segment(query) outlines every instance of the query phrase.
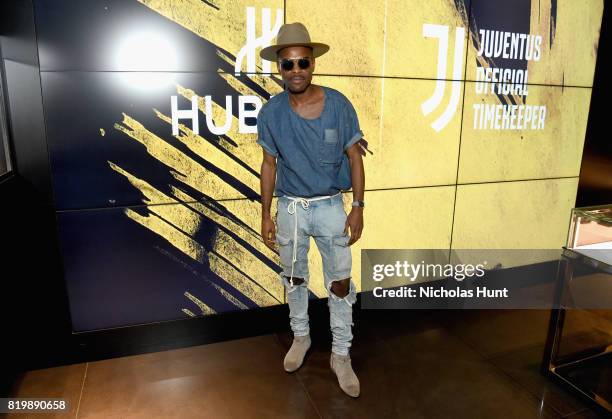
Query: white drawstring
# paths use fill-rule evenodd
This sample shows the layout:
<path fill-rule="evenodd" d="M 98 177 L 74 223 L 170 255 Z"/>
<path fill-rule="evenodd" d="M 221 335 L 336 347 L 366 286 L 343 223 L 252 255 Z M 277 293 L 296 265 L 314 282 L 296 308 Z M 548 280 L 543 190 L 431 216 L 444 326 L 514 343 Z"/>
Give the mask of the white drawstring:
<path fill-rule="evenodd" d="M 338 194 L 332 195 L 324 196 L 313 198 L 292 197 L 284 195 L 285 197 L 291 200 L 287 208 L 288 213 L 294 216 L 294 234 L 293 247 L 292 260 L 291 275 L 289 281 L 292 288 L 287 292 L 293 292 L 296 288 L 294 287 L 293 280 L 294 264 L 297 259 L 297 230 L 298 232 L 297 220 L 298 220 L 296 208 L 297 203 L 299 202 L 304 210 L 308 209 L 311 201 L 315 201 L 325 199 L 332 198 L 340 194 L 341 192 L 336 193 Z"/>

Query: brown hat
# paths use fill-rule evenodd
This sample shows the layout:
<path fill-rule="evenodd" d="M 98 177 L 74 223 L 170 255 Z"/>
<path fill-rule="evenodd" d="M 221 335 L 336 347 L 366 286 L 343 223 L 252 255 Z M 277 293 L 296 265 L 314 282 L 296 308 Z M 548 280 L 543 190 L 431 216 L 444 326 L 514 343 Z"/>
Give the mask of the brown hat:
<path fill-rule="evenodd" d="M 296 23 L 283 24 L 279 30 L 274 44 L 265 48 L 260 51 L 260 57 L 270 61 L 277 61 L 277 52 L 283 48 L 291 46 L 308 46 L 313 48 L 313 56 L 316 57 L 321 56 L 329 50 L 329 45 L 315 42 L 311 42 L 307 28 L 301 22 L 294 22 Z"/>

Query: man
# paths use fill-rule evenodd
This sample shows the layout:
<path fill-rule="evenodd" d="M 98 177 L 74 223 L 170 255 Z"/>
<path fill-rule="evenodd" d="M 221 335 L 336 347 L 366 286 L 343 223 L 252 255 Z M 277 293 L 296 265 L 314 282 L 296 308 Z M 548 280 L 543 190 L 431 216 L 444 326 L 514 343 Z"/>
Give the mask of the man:
<path fill-rule="evenodd" d="M 340 387 L 348 396 L 357 397 L 360 391 L 359 381 L 352 368 L 349 354 L 352 338 L 352 306 L 356 300 L 355 286 L 351 279 L 351 252 L 349 247 L 360 238 L 363 226 L 363 216 L 365 179 L 360 144 L 363 136 L 354 107 L 343 94 L 332 88 L 311 84 L 312 77 L 315 67 L 315 58 L 330 50 L 328 45 L 311 42 L 307 29 L 300 23 L 290 23 L 280 27 L 275 43 L 259 52 L 262 58 L 275 62 L 287 89 L 270 99 L 262 108 L 257 118 L 258 142 L 263 147 L 263 161 L 261 169 L 262 223 L 261 231 L 262 237 L 267 246 L 274 249 L 274 242 L 278 243 L 282 269 L 281 279 L 286 287 L 290 316 L 290 323 L 294 336 L 292 345 L 284 359 L 284 369 L 291 373 L 299 368 L 310 345 L 308 314 L 308 255 L 312 236 L 322 257 L 324 281 L 329 297 L 330 323 L 333 339 L 330 366 L 337 376 Z M 352 187 L 354 200 L 350 214 L 345 213 L 341 191 Z M 273 192 L 278 196 L 277 211 L 277 232 L 270 210 Z"/>

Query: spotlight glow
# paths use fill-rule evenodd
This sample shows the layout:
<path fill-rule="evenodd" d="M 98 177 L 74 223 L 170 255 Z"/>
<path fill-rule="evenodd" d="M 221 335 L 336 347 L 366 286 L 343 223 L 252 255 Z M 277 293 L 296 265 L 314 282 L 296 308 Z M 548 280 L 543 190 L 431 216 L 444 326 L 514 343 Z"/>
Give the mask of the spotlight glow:
<path fill-rule="evenodd" d="M 174 82 L 174 74 L 167 72 L 176 68 L 176 53 L 171 43 L 166 38 L 155 32 L 145 31 L 130 34 L 120 42 L 117 57 L 118 66 L 123 70 L 122 79 L 131 86 L 141 89 L 151 89 L 164 87 Z"/>

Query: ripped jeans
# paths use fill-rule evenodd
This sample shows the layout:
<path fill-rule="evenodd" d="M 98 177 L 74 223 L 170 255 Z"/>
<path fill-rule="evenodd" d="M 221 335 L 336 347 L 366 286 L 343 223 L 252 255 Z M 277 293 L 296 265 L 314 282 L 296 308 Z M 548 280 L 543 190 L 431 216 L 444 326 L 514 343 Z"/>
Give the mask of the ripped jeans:
<path fill-rule="evenodd" d="M 308 284 L 309 280 L 308 255 L 310 244 L 310 237 L 313 237 L 322 258 L 324 283 L 328 293 L 328 304 L 330 315 L 330 326 L 333 338 L 332 351 L 339 355 L 347 355 L 352 342 L 352 306 L 356 300 L 355 284 L 350 279 L 349 292 L 344 298 L 336 296 L 331 290 L 333 282 L 351 277 L 352 255 L 348 244 L 349 236 L 343 232 L 347 216 L 343 205 L 342 194 L 337 194 L 323 199 L 301 198 L 280 196 L 277 203 L 277 226 L 276 239 L 278 244 L 282 268 L 281 279 L 285 285 L 290 313 L 290 325 L 295 337 L 309 335 L 308 298 Z M 295 284 L 289 278 L 303 279 L 302 284 Z"/>

